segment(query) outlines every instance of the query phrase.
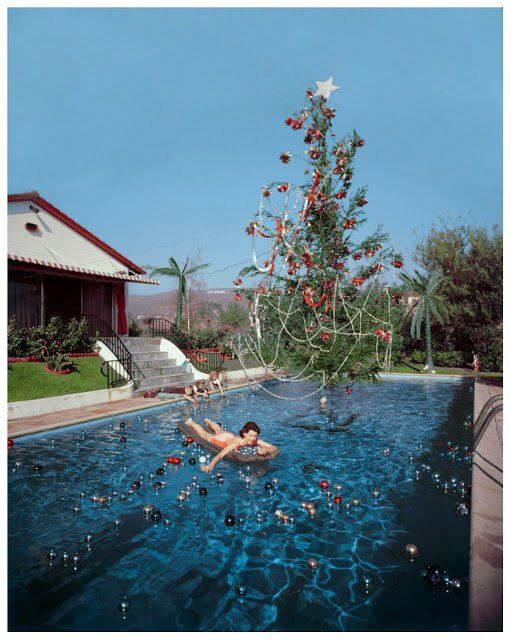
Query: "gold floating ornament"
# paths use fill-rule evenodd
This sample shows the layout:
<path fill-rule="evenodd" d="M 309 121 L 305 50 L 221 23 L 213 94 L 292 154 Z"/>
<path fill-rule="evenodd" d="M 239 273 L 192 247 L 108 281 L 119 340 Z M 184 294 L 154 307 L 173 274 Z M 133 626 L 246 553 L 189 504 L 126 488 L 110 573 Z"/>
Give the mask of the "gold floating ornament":
<path fill-rule="evenodd" d="M 405 548 L 406 552 L 411 558 L 415 557 L 418 553 L 418 549 L 416 545 L 412 544 L 407 544 Z"/>

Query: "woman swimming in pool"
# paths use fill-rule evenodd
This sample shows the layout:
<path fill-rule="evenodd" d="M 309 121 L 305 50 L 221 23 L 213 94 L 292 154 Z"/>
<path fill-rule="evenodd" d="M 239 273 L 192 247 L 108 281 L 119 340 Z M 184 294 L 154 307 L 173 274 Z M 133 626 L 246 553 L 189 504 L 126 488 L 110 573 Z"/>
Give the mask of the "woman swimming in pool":
<path fill-rule="evenodd" d="M 220 425 L 209 419 L 205 419 L 207 426 L 213 430 L 214 434 L 209 433 L 200 425 L 189 418 L 185 423 L 194 428 L 199 435 L 216 446 L 223 448 L 211 461 L 208 465 L 201 466 L 201 470 L 205 472 L 211 472 L 219 461 L 228 453 L 236 448 L 245 446 L 258 447 L 257 454 L 263 457 L 273 452 L 278 447 L 259 439 L 260 429 L 255 422 L 247 422 L 239 432 L 239 437 L 228 431 L 224 431 Z"/>

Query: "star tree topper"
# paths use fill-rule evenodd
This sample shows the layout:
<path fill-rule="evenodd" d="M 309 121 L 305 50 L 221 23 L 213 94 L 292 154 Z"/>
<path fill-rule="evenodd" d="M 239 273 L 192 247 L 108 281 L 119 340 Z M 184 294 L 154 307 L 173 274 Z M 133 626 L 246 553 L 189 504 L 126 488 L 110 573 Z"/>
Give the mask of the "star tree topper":
<path fill-rule="evenodd" d="M 324 82 L 316 81 L 318 88 L 315 94 L 317 96 L 323 96 L 327 101 L 330 96 L 331 92 L 339 89 L 339 87 L 333 85 L 333 75 L 328 80 Z"/>

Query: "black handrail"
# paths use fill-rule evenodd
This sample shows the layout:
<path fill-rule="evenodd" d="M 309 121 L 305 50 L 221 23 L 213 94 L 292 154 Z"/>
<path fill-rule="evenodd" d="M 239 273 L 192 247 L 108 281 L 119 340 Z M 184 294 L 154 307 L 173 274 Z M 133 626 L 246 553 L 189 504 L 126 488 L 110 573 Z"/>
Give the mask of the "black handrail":
<path fill-rule="evenodd" d="M 88 324 L 89 337 L 96 339 L 100 339 L 110 350 L 121 364 L 128 377 L 127 377 L 119 371 L 120 367 L 113 369 L 110 365 L 106 369 L 107 373 L 103 370 L 103 365 L 107 364 L 111 365 L 113 361 L 106 362 L 102 364 L 101 371 L 107 378 L 107 384 L 108 388 L 115 386 L 122 386 L 129 383 L 133 378 L 133 369 L 134 363 L 132 355 L 120 337 L 109 324 L 97 316 L 90 314 L 82 314 Z"/>
<path fill-rule="evenodd" d="M 107 389 L 125 386 L 131 380 L 126 378 L 127 372 L 127 367 L 129 364 L 126 360 L 122 359 L 117 359 L 119 360 L 104 361 L 101 366 L 101 372 L 107 379 Z"/>
<path fill-rule="evenodd" d="M 151 318 L 146 322 L 151 330 L 152 337 L 163 337 L 177 346 L 187 357 L 195 368 L 202 372 L 207 373 L 215 370 L 219 370 L 223 369 L 224 356 L 216 352 L 211 352 L 197 348 L 190 336 L 177 327 L 174 323 L 164 318 Z"/>
<path fill-rule="evenodd" d="M 474 425 L 474 439 L 472 447 L 474 451 L 482 438 L 492 420 L 495 416 L 503 411 L 503 395 L 497 395 L 489 399 L 485 404 L 479 415 L 478 419 Z M 496 400 L 500 402 L 497 406 L 493 406 Z"/>

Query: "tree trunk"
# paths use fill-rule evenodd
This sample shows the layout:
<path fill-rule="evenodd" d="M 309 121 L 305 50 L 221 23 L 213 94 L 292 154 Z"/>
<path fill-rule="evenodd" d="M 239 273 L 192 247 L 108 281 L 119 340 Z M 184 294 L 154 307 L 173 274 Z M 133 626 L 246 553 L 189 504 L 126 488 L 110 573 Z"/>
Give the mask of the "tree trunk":
<path fill-rule="evenodd" d="M 181 327 L 182 317 L 182 284 L 181 279 L 180 277 L 178 282 L 177 299 L 177 309 L 176 324 L 179 329 Z"/>
<path fill-rule="evenodd" d="M 429 302 L 426 298 L 425 303 L 425 326 L 426 348 L 426 364 L 423 370 L 429 373 L 435 373 L 434 366 L 432 355 L 431 330 L 431 311 Z"/>

